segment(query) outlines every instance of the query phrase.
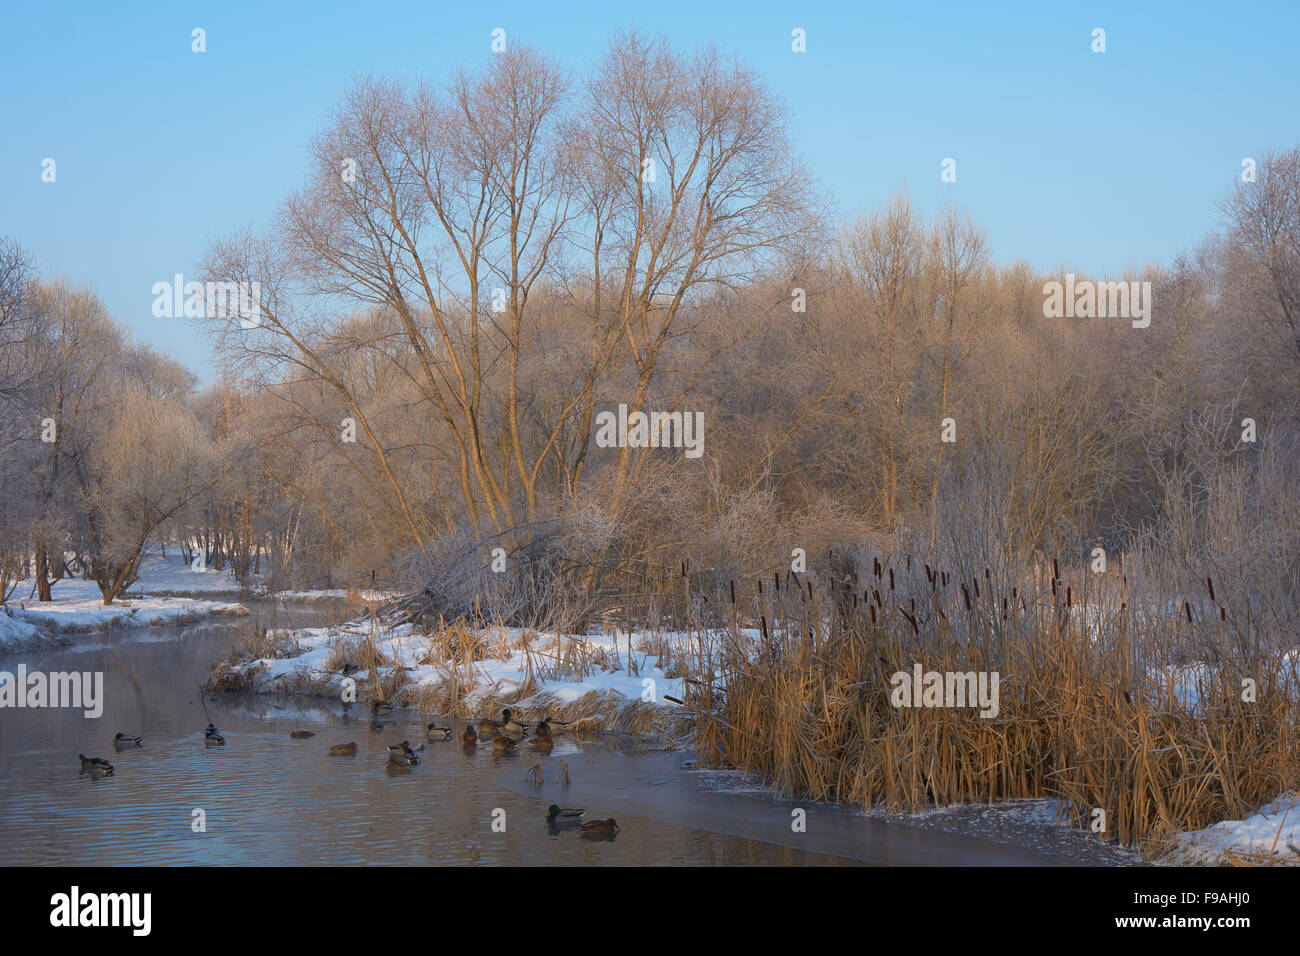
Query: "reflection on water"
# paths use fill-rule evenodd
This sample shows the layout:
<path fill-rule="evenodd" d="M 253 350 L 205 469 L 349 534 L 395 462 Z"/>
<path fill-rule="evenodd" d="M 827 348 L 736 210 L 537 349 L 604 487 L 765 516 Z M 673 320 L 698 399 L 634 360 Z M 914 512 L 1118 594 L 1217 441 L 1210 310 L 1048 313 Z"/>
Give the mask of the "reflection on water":
<path fill-rule="evenodd" d="M 215 658 L 228 651 L 237 633 L 262 626 L 308 626 L 344 618 L 344 606 L 254 604 L 252 618 L 176 628 L 152 628 L 79 638 L 58 649 L 0 657 L 0 670 L 99 671 L 104 673 L 104 711 L 100 720 L 84 719 L 81 709 L 0 710 L 0 864 L 278 864 L 716 865 L 995 864 L 1026 865 L 1115 862 L 1095 842 L 1076 835 L 1029 846 L 884 822 L 847 808 L 797 804 L 726 783 L 737 776 L 682 769 L 689 753 L 656 751 L 625 737 L 559 738 L 550 754 L 495 755 L 487 744 L 466 753 L 457 740 L 426 743 L 422 763 L 403 774 L 386 771 L 389 744 L 424 741 L 425 716 L 399 710 L 375 733 L 367 709 L 319 699 L 221 696 L 202 701 L 199 687 Z M 587 808 L 587 819 L 615 817 L 622 829 L 614 842 L 591 842 L 573 831 L 548 829 L 543 816 L 551 803 Z M 79 753 L 106 758 L 116 766 L 115 777 L 95 780 L 80 775 Z M 143 747 L 115 751 L 112 738 L 117 731 L 144 736 Z M 228 741 L 226 747 L 205 748 L 203 730 L 212 720 Z M 356 757 L 328 757 L 332 744 L 358 743 Z M 807 810 L 807 829 L 797 834 L 791 827 L 793 807 Z M 207 832 L 193 832 L 196 809 L 203 811 Z M 554 783 L 561 760 L 572 782 Z M 316 733 L 308 740 L 289 737 L 299 727 Z M 544 783 L 525 780 L 537 763 Z"/>

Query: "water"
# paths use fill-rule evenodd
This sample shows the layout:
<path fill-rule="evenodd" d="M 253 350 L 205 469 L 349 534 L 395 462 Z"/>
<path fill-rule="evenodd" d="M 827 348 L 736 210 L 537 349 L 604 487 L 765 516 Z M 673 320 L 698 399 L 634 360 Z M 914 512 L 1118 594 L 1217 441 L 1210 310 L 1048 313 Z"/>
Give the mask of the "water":
<path fill-rule="evenodd" d="M 247 864 L 729 865 L 1060 864 L 1116 861 L 1072 833 L 1039 845 L 1017 846 L 972 834 L 898 825 L 845 809 L 774 800 L 738 775 L 688 769 L 688 752 L 655 750 L 624 737 L 560 738 L 550 755 L 495 756 L 486 745 L 467 753 L 457 740 L 426 744 L 423 761 L 406 774 L 386 770 L 387 746 L 406 738 L 419 745 L 427 718 L 399 710 L 380 733 L 371 731 L 369 712 L 326 700 L 220 696 L 202 701 L 199 685 L 239 627 L 256 626 L 271 609 L 261 604 L 250 621 L 135 630 L 77 638 L 68 648 L 0 657 L 0 670 L 102 671 L 105 684 L 103 717 L 94 721 L 71 709 L 0 710 L 0 865 Z M 616 817 L 622 829 L 614 842 L 592 842 L 546 826 L 543 817 L 549 803 L 588 808 L 588 818 Z M 342 617 L 343 607 L 290 605 L 274 609 L 276 626 L 307 626 Z M 96 781 L 81 775 L 77 753 L 109 759 L 116 776 Z M 144 736 L 144 747 L 116 752 L 111 741 L 117 731 Z M 224 748 L 205 748 L 202 730 L 211 719 L 229 740 Z M 535 763 L 547 782 L 556 777 L 563 761 L 571 782 L 535 785 L 524 778 Z M 360 746 L 356 757 L 329 757 L 328 746 L 354 741 Z M 807 831 L 792 832 L 792 810 L 807 811 Z M 206 832 L 194 832 L 195 810 L 204 811 Z M 289 739 L 298 727 L 316 732 L 310 740 Z"/>

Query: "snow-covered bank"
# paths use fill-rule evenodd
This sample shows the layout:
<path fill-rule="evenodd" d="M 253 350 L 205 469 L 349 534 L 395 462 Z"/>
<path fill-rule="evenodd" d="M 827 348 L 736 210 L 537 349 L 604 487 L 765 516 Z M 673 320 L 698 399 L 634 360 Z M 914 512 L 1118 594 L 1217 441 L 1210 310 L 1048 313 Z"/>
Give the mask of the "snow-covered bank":
<path fill-rule="evenodd" d="M 0 653 L 27 649 L 49 640 L 42 631 L 34 625 L 22 619 L 7 613 L 6 609 L 0 608 Z"/>
<path fill-rule="evenodd" d="M 1177 835 L 1175 848 L 1158 862 L 1173 864 L 1238 865 L 1279 865 L 1300 866 L 1300 806 L 1295 793 L 1287 793 L 1243 820 L 1226 820 L 1204 829 Z"/>
<path fill-rule="evenodd" d="M 215 689 L 341 697 L 354 680 L 359 701 L 377 696 L 424 713 L 443 715 L 486 715 L 506 704 L 521 712 L 526 721 L 548 716 L 575 720 L 588 729 L 670 731 L 684 716 L 671 698 L 686 699 L 682 669 L 673 662 L 690 650 L 686 634 L 631 635 L 621 634 L 588 636 L 543 634 L 511 627 L 462 632 L 472 647 L 473 663 L 464 663 L 464 644 L 425 634 L 408 623 L 383 631 L 373 639 L 374 661 L 366 622 L 359 620 L 340 626 L 271 633 L 260 657 L 221 665 L 209 682 Z M 451 645 L 461 653 L 447 653 Z"/>

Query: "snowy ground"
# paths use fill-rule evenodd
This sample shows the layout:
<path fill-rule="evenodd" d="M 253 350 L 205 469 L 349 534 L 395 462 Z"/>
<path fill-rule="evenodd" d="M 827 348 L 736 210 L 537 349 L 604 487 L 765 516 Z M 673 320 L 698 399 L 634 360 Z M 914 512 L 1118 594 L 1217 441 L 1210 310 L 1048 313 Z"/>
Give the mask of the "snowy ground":
<path fill-rule="evenodd" d="M 225 572 L 195 572 L 175 555 L 165 559 L 153 554 L 143 562 L 141 578 L 125 597 L 108 606 L 103 605 L 101 594 L 95 582 L 66 577 L 53 585 L 51 603 L 36 600 L 33 580 L 20 581 L 0 617 L 0 648 L 14 650 L 38 643 L 43 635 L 88 632 L 124 626 L 148 626 L 187 623 L 209 615 L 241 615 L 249 612 L 242 605 L 213 598 L 239 593 L 239 585 Z M 202 597 L 168 597 L 171 591 L 206 596 Z"/>
<path fill-rule="evenodd" d="M 1175 864 L 1200 864 L 1217 865 L 1239 862 L 1300 865 L 1300 804 L 1293 793 L 1287 793 L 1244 820 L 1223 821 L 1202 830 L 1179 834 L 1176 839 L 1176 848 L 1159 862 Z"/>
<path fill-rule="evenodd" d="M 609 727 L 614 721 L 614 711 L 639 703 L 654 705 L 675 716 L 678 706 L 665 698 L 685 699 L 684 682 L 671 659 L 688 651 L 689 638 L 683 634 L 632 635 L 630 661 L 627 634 L 581 636 L 544 634 L 512 628 L 492 628 L 474 633 L 485 656 L 473 663 L 471 676 L 454 674 L 454 665 L 440 659 L 432 639 L 406 624 L 380 633 L 375 646 L 386 662 L 378 668 L 386 681 L 400 668 L 403 684 L 392 699 L 400 705 L 419 707 L 439 699 L 439 693 L 459 678 L 460 700 L 469 712 L 486 714 L 503 700 L 533 719 L 532 709 L 545 709 L 553 716 L 590 716 L 593 727 Z M 365 669 L 342 671 L 347 662 L 364 659 L 360 653 L 369 633 L 363 620 L 335 627 L 311 628 L 284 633 L 288 656 L 267 656 L 221 668 L 213 677 L 219 686 L 240 687 L 263 693 L 343 695 L 348 677 L 356 682 L 358 699 L 371 698 L 374 674 Z M 571 708 L 581 703 L 590 708 L 600 700 L 600 713 L 575 713 Z"/>

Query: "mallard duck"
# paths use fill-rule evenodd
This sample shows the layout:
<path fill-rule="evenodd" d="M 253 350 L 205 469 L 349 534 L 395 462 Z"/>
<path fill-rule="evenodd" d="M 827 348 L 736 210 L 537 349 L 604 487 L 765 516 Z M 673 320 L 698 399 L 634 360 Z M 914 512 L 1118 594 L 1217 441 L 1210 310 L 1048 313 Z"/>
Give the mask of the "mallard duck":
<path fill-rule="evenodd" d="M 562 808 L 557 805 L 551 805 L 548 809 L 546 817 L 547 824 L 554 827 L 571 826 L 576 826 L 580 824 L 582 817 L 585 813 L 585 809 Z"/>
<path fill-rule="evenodd" d="M 509 753 L 518 745 L 519 741 L 499 734 L 492 738 L 492 746 L 495 753 Z"/>
<path fill-rule="evenodd" d="M 209 747 L 218 746 L 224 746 L 226 742 L 224 737 L 218 732 L 214 725 L 210 724 L 205 732 L 205 745 Z"/>
<path fill-rule="evenodd" d="M 117 749 L 123 749 L 142 746 L 142 737 L 128 735 L 120 732 L 115 735 L 114 744 Z"/>
<path fill-rule="evenodd" d="M 84 771 L 92 778 L 97 779 L 114 776 L 114 769 L 110 766 L 103 766 L 95 765 Z"/>
<path fill-rule="evenodd" d="M 478 734 L 473 726 L 467 725 L 464 732 L 461 736 L 462 744 L 467 747 L 473 747 L 477 746 L 478 740 Z"/>
<path fill-rule="evenodd" d="M 293 739 L 306 739 L 314 737 L 315 733 L 307 730 L 297 729 L 291 732 L 290 737 Z"/>
<path fill-rule="evenodd" d="M 582 824 L 579 828 L 579 836 L 591 839 L 613 839 L 620 830 L 614 818 L 603 820 L 596 820 Z"/>
<path fill-rule="evenodd" d="M 550 742 L 551 736 L 550 730 L 545 720 L 537 724 L 534 730 L 534 734 L 536 738 L 535 743 L 543 741 Z"/>
<path fill-rule="evenodd" d="M 382 722 L 377 720 L 372 720 L 370 723 L 370 730 L 377 733 L 383 731 L 386 725 Z"/>
<path fill-rule="evenodd" d="M 396 755 L 404 757 L 412 763 L 418 763 L 420 759 L 420 755 L 424 749 L 423 745 L 419 748 L 412 748 L 408 740 L 404 740 L 398 744 L 392 745 L 388 748 L 390 755 Z"/>
<path fill-rule="evenodd" d="M 413 764 L 412 760 L 398 753 L 390 753 L 387 765 L 388 771 L 402 771 L 409 770 Z"/>
<path fill-rule="evenodd" d="M 83 754 L 79 754 L 82 770 L 87 772 L 97 769 L 105 769 L 110 773 L 114 770 L 111 763 L 101 758 L 95 757 L 88 757 Z"/>
<path fill-rule="evenodd" d="M 426 738 L 435 741 L 451 740 L 452 736 L 452 727 L 441 727 L 431 723 L 426 726 Z"/>
<path fill-rule="evenodd" d="M 546 727 L 546 734 L 553 735 L 565 732 L 571 722 L 567 721 L 561 721 L 551 717 L 547 716 L 543 720 L 539 726 L 538 730 L 539 736 L 542 727 Z"/>
<path fill-rule="evenodd" d="M 391 714 L 394 708 L 390 702 L 377 699 L 372 699 L 370 703 L 370 712 L 375 716 L 382 716 Z"/>
<path fill-rule="evenodd" d="M 355 742 L 349 742 L 351 743 L 334 745 L 329 748 L 328 754 L 332 756 L 353 756 L 357 754 L 358 746 Z"/>
<path fill-rule="evenodd" d="M 525 727 L 513 718 L 511 708 L 503 708 L 501 721 L 486 719 L 480 720 L 477 725 L 478 732 L 485 736 L 495 736 L 500 733 L 510 733 L 522 735 L 525 731 Z"/>

